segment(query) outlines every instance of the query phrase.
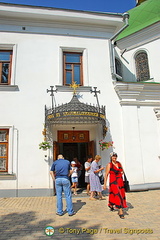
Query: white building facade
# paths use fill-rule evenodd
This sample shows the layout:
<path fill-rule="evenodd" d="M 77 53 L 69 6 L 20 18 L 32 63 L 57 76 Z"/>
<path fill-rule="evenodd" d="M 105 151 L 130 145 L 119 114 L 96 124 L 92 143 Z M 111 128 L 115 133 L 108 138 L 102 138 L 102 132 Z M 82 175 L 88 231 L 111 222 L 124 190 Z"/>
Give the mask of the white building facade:
<path fill-rule="evenodd" d="M 36 196 L 53 196 L 53 183 L 49 175 L 49 171 L 53 161 L 60 152 L 71 161 L 76 156 L 83 165 L 88 154 L 98 154 L 102 156 L 101 164 L 105 166 L 110 160 L 109 155 L 112 150 L 118 152 L 118 157 L 124 168 L 131 185 L 131 190 L 151 189 L 160 187 L 159 167 L 160 167 L 160 85 L 158 62 L 159 53 L 157 49 L 160 41 L 156 36 L 157 32 L 153 33 L 154 37 L 153 41 L 144 40 L 145 32 L 142 37 L 143 44 L 136 45 L 134 38 L 126 43 L 124 38 L 117 41 L 117 46 L 112 46 L 115 39 L 111 41 L 123 28 L 127 27 L 128 14 L 121 14 L 88 12 L 5 4 L 1 4 L 0 13 L 1 22 L 0 27 L 0 69 L 1 73 L 0 92 L 0 110 L 1 114 L 0 121 L 0 197 Z M 137 82 L 134 64 L 135 54 L 141 49 L 146 49 L 148 54 L 151 82 Z M 120 59 L 123 66 L 123 80 L 115 71 L 114 58 Z M 113 141 L 113 147 L 102 151 L 99 144 L 100 139 L 108 142 Z M 50 143 L 51 148 L 46 151 L 39 149 L 39 143 L 45 140 Z M 73 97 L 74 88 L 70 86 L 75 82 L 79 85 L 75 87 L 75 93 Z M 84 182 L 82 173 L 81 181 L 82 187 Z M 51 96 L 47 89 L 53 91 Z"/>

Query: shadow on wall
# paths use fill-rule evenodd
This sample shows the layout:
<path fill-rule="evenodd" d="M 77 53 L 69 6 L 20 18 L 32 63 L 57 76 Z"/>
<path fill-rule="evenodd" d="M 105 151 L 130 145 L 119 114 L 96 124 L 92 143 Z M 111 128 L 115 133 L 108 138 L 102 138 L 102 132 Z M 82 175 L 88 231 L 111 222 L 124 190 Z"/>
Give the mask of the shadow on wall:
<path fill-rule="evenodd" d="M 106 137 L 102 140 L 105 142 L 113 142 L 113 146 L 112 146 L 107 149 L 102 150 L 101 155 L 102 153 L 102 159 L 105 158 L 105 160 L 106 166 L 110 161 L 110 153 L 114 151 L 115 151 L 114 148 L 114 139 L 112 137 L 110 126 L 110 121 L 109 123 L 108 119 L 106 119 L 106 125 L 108 129 L 106 135 Z"/>
<path fill-rule="evenodd" d="M 127 65 L 124 65 L 121 61 L 122 66 L 122 70 L 123 82 L 137 82 L 137 80 L 135 74 L 132 73 L 126 66 Z M 126 57 L 122 56 L 123 60 L 128 64 L 130 63 L 124 58 Z"/>
<path fill-rule="evenodd" d="M 49 168 L 51 166 L 53 162 L 53 158 L 52 158 L 46 153 L 44 156 L 44 161 L 48 164 Z"/>

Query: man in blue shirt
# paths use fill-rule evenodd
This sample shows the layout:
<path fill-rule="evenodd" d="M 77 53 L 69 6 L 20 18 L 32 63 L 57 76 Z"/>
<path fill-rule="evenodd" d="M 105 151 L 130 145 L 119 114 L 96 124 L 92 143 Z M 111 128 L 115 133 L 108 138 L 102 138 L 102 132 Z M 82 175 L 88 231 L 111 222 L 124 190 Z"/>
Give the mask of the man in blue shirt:
<path fill-rule="evenodd" d="M 72 198 L 69 176 L 72 174 L 71 166 L 69 161 L 64 159 L 63 155 L 58 155 L 58 159 L 54 162 L 53 162 L 50 173 L 52 177 L 53 181 L 55 178 L 55 182 L 57 201 L 57 215 L 62 216 L 63 214 L 63 208 L 62 195 L 63 190 L 65 195 L 66 200 L 67 210 L 69 216 L 71 216 L 75 215 L 75 213 L 73 209 Z"/>

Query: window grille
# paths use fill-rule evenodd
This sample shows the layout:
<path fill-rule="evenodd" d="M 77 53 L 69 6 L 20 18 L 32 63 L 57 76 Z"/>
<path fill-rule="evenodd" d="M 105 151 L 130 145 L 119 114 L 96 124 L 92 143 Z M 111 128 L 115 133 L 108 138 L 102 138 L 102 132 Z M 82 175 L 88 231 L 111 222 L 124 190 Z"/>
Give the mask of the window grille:
<path fill-rule="evenodd" d="M 143 81 L 148 80 L 150 79 L 149 66 L 148 61 L 148 57 L 146 52 L 141 52 L 137 54 L 135 58 L 136 72 L 137 81 Z"/>

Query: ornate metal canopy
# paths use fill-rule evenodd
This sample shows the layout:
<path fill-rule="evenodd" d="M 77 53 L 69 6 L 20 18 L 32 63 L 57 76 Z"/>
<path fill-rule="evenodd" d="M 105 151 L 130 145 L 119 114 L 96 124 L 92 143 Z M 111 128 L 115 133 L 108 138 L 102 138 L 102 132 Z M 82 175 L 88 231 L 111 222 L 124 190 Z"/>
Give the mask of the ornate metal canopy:
<path fill-rule="evenodd" d="M 74 90 L 73 96 L 70 102 L 60 105 L 56 106 L 58 107 L 52 105 L 52 107 L 50 108 L 45 107 L 45 122 L 46 126 L 64 124 L 95 124 L 99 123 L 102 124 L 103 130 L 103 135 L 105 135 L 107 130 L 106 125 L 105 108 L 104 106 L 100 107 L 98 103 L 98 106 L 91 105 L 80 102 L 75 91 Z"/>

